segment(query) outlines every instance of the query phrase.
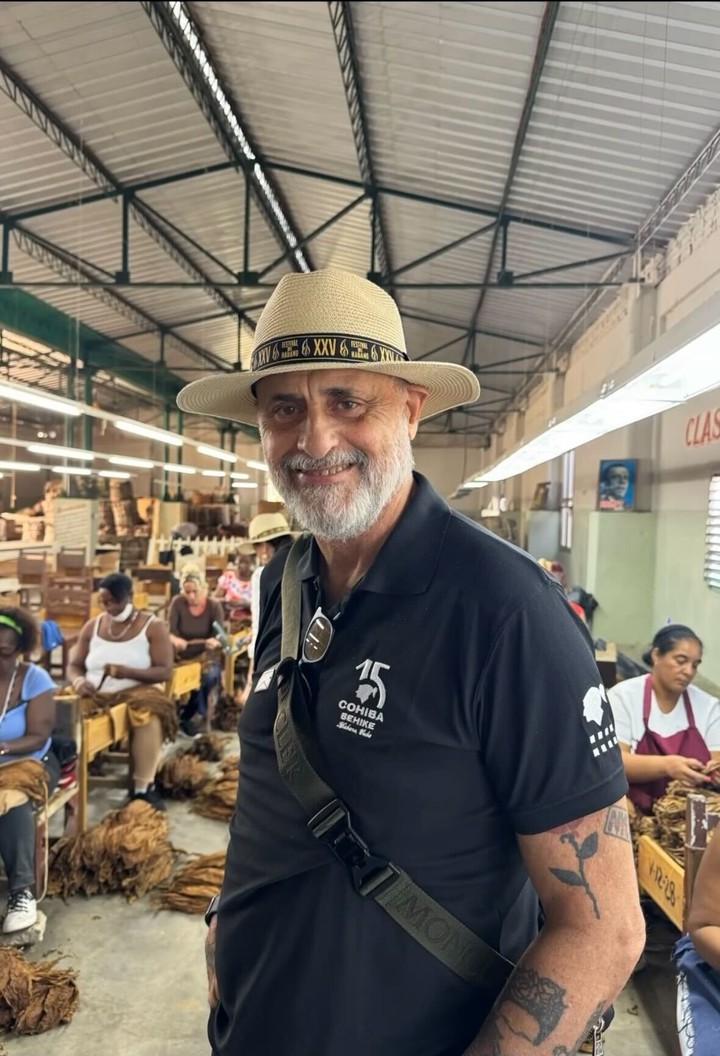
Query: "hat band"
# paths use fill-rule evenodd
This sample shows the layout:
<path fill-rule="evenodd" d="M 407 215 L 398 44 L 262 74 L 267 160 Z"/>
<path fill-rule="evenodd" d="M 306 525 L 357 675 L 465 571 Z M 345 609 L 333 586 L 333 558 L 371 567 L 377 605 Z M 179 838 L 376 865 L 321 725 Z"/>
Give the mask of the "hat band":
<path fill-rule="evenodd" d="M 373 339 L 343 334 L 304 334 L 264 342 L 255 349 L 251 358 L 251 372 L 258 372 L 279 364 L 312 363 L 327 362 L 367 364 L 401 362 L 409 362 L 409 357 L 405 352 L 395 347 Z"/>

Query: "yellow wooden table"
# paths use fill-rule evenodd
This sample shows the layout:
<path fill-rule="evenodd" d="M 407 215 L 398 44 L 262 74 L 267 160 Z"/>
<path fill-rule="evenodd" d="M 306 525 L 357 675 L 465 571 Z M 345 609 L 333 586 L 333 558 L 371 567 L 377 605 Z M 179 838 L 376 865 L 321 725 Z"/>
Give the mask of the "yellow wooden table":
<path fill-rule="evenodd" d="M 129 731 L 128 704 L 120 703 L 113 706 L 106 711 L 83 717 L 81 723 L 81 742 L 79 752 L 79 765 L 78 780 L 79 790 L 78 813 L 78 832 L 84 832 L 87 824 L 87 797 L 89 781 L 88 769 L 90 763 L 99 752 L 109 748 L 113 744 L 124 739 Z"/>
<path fill-rule="evenodd" d="M 201 687 L 202 663 L 199 659 L 175 664 L 170 680 L 165 684 L 165 693 L 171 699 L 176 700 Z"/>

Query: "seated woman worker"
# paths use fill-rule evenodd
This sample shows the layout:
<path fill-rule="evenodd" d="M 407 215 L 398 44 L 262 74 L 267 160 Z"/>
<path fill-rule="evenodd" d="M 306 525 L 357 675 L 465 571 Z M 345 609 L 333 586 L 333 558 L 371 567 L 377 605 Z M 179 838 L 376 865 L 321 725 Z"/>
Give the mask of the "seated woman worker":
<path fill-rule="evenodd" d="M 37 647 L 39 632 L 34 620 L 27 611 L 14 607 L 2 607 L 0 611 L 0 768 L 4 770 L 0 796 L 0 856 L 7 875 L 9 894 L 2 930 L 7 935 L 33 926 L 37 919 L 37 905 L 34 888 L 35 876 L 35 826 L 32 806 L 26 794 L 13 787 L 11 764 L 33 759 L 41 763 L 46 772 L 49 792 L 53 791 L 58 782 L 60 766 L 51 749 L 51 735 L 55 717 L 54 684 L 47 672 L 33 663 L 24 662 L 22 658 Z"/>
<path fill-rule="evenodd" d="M 696 633 L 685 625 L 668 625 L 659 630 L 643 660 L 653 667 L 650 674 L 627 680 L 611 688 L 608 693 L 630 789 L 629 797 L 638 810 L 646 814 L 651 812 L 654 802 L 664 794 L 670 781 L 678 780 L 689 787 L 702 787 L 709 783 L 710 763 L 720 760 L 720 700 L 692 685 L 702 659 L 703 645 Z"/>
<path fill-rule="evenodd" d="M 86 623 L 70 656 L 67 677 L 79 696 L 92 696 L 108 704 L 123 701 L 129 704 L 130 752 L 132 776 L 131 799 L 143 799 L 157 809 L 166 809 L 154 782 L 164 739 L 173 739 L 177 728 L 175 706 L 157 687 L 157 683 L 164 683 L 172 676 L 173 652 L 167 628 L 151 613 L 137 609 L 132 601 L 133 581 L 123 574 L 113 573 L 100 581 L 98 596 L 104 612 Z"/>
<path fill-rule="evenodd" d="M 171 601 L 168 616 L 171 642 L 180 660 L 191 660 L 207 654 L 204 659 L 201 687 L 193 692 L 180 717 L 181 729 L 190 735 L 196 731 L 191 723 L 196 714 L 209 719 L 209 701 L 213 690 L 219 685 L 221 674 L 219 655 L 221 644 L 216 635 L 215 624 L 223 628 L 224 614 L 220 601 L 208 597 L 208 588 L 200 569 L 192 565 L 186 565 L 180 575 L 181 593 Z"/>

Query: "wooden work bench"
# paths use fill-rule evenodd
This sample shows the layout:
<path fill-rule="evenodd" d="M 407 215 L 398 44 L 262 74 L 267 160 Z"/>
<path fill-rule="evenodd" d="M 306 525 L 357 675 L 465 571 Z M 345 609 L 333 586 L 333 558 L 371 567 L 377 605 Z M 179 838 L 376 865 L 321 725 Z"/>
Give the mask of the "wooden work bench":
<path fill-rule="evenodd" d="M 650 897 L 679 931 L 685 930 L 697 871 L 709 839 L 720 822 L 720 814 L 708 810 L 706 797 L 698 793 L 692 793 L 687 796 L 684 847 L 684 865 L 650 836 L 640 836 L 638 843 L 638 879 L 641 890 Z"/>

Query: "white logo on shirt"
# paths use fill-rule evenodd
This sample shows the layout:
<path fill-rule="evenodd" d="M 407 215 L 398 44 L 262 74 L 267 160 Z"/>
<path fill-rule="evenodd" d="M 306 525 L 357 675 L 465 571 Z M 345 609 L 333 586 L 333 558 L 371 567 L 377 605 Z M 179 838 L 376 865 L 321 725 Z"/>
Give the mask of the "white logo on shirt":
<path fill-rule="evenodd" d="M 368 659 L 355 667 L 360 674 L 354 700 L 342 700 L 337 704 L 340 712 L 337 728 L 368 739 L 372 738 L 377 725 L 384 722 L 383 708 L 386 701 L 386 691 L 381 672 L 390 669 L 390 665 Z"/>
<path fill-rule="evenodd" d="M 275 671 L 275 665 L 264 672 L 260 677 L 255 688 L 255 692 L 261 692 L 269 688 Z"/>
<path fill-rule="evenodd" d="M 600 728 L 596 731 L 589 732 L 589 740 L 593 750 L 593 756 L 596 758 L 618 744 L 611 713 L 609 718 L 610 709 L 605 686 L 601 685 L 589 688 L 583 699 L 583 715 L 588 726 L 594 725 Z"/>

